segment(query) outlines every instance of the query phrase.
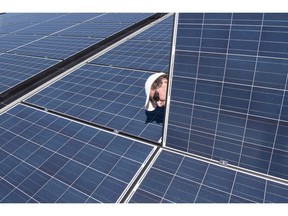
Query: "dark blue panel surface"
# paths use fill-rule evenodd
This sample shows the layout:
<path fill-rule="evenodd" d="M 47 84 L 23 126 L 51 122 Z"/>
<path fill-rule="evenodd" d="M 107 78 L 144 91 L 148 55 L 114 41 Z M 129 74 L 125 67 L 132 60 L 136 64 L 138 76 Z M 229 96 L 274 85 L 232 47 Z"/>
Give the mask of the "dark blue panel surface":
<path fill-rule="evenodd" d="M 262 179 L 261 179 L 251 176 L 241 173 L 237 173 L 236 176 L 234 185 L 232 193 L 237 196 L 242 197 L 249 200 L 254 201 L 261 203 L 265 201 L 264 200 L 265 188 L 266 181 Z"/>
<path fill-rule="evenodd" d="M 92 37 L 93 38 L 105 38 L 110 36 L 128 27 L 130 23 L 95 23 L 85 22 L 87 23 L 82 23 L 78 25 L 72 26 L 69 28 L 56 33 L 54 35 L 68 36 L 71 37 L 83 37 L 88 38 Z"/>
<path fill-rule="evenodd" d="M 13 34 L 9 34 L 0 37 L 0 52 L 6 52 L 12 49 L 14 49 L 20 46 L 22 46 L 28 43 L 33 42 L 33 41 L 38 39 L 43 36 L 33 35 L 25 35 Z"/>
<path fill-rule="evenodd" d="M 73 23 L 80 23 L 94 20 L 95 19 L 104 15 L 103 13 L 67 13 L 69 14 L 64 14 L 60 16 L 56 17 L 51 20 L 51 22 L 58 23 L 64 22 Z"/>
<path fill-rule="evenodd" d="M 288 175 L 288 168 L 287 163 L 288 165 L 288 160 L 287 151 L 275 150 L 274 151 L 271 160 L 270 168 L 269 170 L 269 174 L 275 176 L 285 179 L 287 179 Z"/>
<path fill-rule="evenodd" d="M 51 22 L 44 22 L 42 23 L 36 24 L 22 30 L 17 31 L 17 34 L 33 34 L 46 36 L 57 32 L 70 27 L 74 25 L 73 23 L 57 23 L 57 26 L 55 23 Z"/>
<path fill-rule="evenodd" d="M 127 41 L 114 48 L 108 52 L 92 61 L 91 63 L 117 66 L 127 68 L 154 71 L 159 71 L 168 72 L 170 59 L 170 54 L 172 34 L 173 20 L 173 16 L 169 16 L 169 17 L 160 22 L 156 24 Z"/>
<path fill-rule="evenodd" d="M 224 81 L 229 83 L 249 85 L 252 85 L 256 62 L 256 57 L 251 56 L 233 55 L 228 55 L 227 57 L 225 74 Z"/>
<path fill-rule="evenodd" d="M 2 54 L 4 55 L 0 55 L 0 93 L 1 93 L 34 76 L 38 74 L 44 70 L 58 63 L 58 62 L 59 61 L 40 58 L 36 58 L 25 56 L 12 55 L 8 54 Z"/>
<path fill-rule="evenodd" d="M 234 54 L 257 55 L 258 48 L 261 29 L 261 26 L 239 25 L 233 25 L 231 28 L 230 32 L 229 49 L 229 53 Z"/>
<path fill-rule="evenodd" d="M 237 202 L 244 203 L 256 202 L 257 203 L 270 202 L 274 203 L 283 202 L 288 199 L 285 193 L 287 190 L 287 186 L 235 171 L 222 167 L 204 162 L 174 153 L 162 150 L 158 157 L 147 174 L 142 181 L 136 191 L 128 202 L 155 203 L 165 202 L 184 203 L 233 203 Z"/>
<path fill-rule="evenodd" d="M 131 181 L 139 171 L 144 162 L 153 150 L 152 146 L 144 144 L 125 138 L 121 138 L 116 135 L 74 122 L 22 105 L 17 106 L 0 115 L 0 130 L 1 136 L 0 157 L 1 175 L 0 186 L 0 202 L 38 202 L 42 203 L 67 202 L 117 202 L 121 195 L 131 183 Z M 34 133 L 25 133 L 32 125 Z M 17 125 L 17 133 L 13 130 Z"/>
<path fill-rule="evenodd" d="M 117 66 L 127 68 L 139 69 L 143 70 L 158 71 L 168 72 L 170 57 L 170 52 L 171 44 L 166 42 L 158 41 L 142 41 L 130 40 L 113 49 L 107 53 L 99 57 L 90 63 L 96 64 L 100 64 Z"/>
<path fill-rule="evenodd" d="M 148 17 L 153 14 L 145 13 L 107 13 L 88 21 L 90 22 L 99 23 L 97 22 L 106 23 L 134 23 L 139 21 Z"/>
<path fill-rule="evenodd" d="M 267 186 L 265 198 L 265 202 L 270 203 L 287 203 L 288 201 L 287 195 L 288 191 L 288 187 L 284 185 L 282 185 L 272 182 L 267 182 Z"/>
<path fill-rule="evenodd" d="M 162 135 L 162 128 L 164 116 L 164 109 L 157 109 L 153 112 L 147 112 L 144 108 L 145 97 L 144 86 L 147 78 L 150 74 L 143 71 L 138 71 L 121 69 L 110 67 L 98 66 L 87 64 L 85 65 L 37 94 L 26 100 L 27 102 L 73 116 L 83 120 L 102 125 L 148 139 L 158 142 Z M 67 131 L 66 134 L 72 133 Z"/>
<path fill-rule="evenodd" d="M 1 26 L 0 33 L 3 34 L 18 33 L 16 32 L 20 30 L 18 29 L 23 29 L 28 27 L 33 26 L 33 23 L 16 23 L 18 22 L 14 23 L 7 22 L 5 23 L 1 23 Z"/>
<path fill-rule="evenodd" d="M 98 42 L 103 39 L 97 38 L 84 38 L 86 39 L 80 38 L 69 37 L 55 36 L 50 36 L 26 45 L 20 48 L 10 51 L 10 53 L 14 53 L 24 55 L 43 57 L 62 60 L 67 58 L 72 55 L 73 55 Z"/>
<path fill-rule="evenodd" d="M 287 110 L 287 58 L 285 49 L 287 44 L 287 30 L 286 23 L 287 15 L 283 14 L 242 13 L 224 14 L 226 13 L 186 14 L 179 13 L 176 40 L 176 45 L 171 92 L 171 97 L 166 146 L 187 152 L 218 160 L 225 160 L 234 165 L 243 167 L 266 174 L 272 174 L 287 179 L 287 159 L 287 150 L 284 146 Z"/>
<path fill-rule="evenodd" d="M 51 19 L 54 19 L 62 16 L 66 14 L 62 13 L 6 13 L 1 15 L 1 21 L 4 22 L 12 23 L 17 22 L 15 23 L 20 22 L 20 23 L 25 22 L 35 23 L 47 21 Z"/>
<path fill-rule="evenodd" d="M 172 22 L 173 22 L 173 18 L 168 18 L 160 22 L 148 29 L 143 32 L 142 32 L 134 37 L 133 36 L 133 40 L 150 40 L 155 41 L 170 42 L 171 40 L 172 31 L 173 27 Z"/>

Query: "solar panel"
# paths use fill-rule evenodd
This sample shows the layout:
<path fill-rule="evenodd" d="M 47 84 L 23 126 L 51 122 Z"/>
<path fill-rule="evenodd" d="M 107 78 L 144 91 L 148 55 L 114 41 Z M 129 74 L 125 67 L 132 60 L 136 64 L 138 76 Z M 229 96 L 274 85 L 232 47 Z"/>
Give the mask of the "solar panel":
<path fill-rule="evenodd" d="M 32 26 L 16 32 L 18 33 L 16 34 L 29 34 L 44 35 L 44 36 L 52 34 L 62 30 L 73 26 L 75 24 L 71 23 L 57 23 L 57 25 L 56 26 L 54 22 L 45 22 L 37 24 L 36 24 Z"/>
<path fill-rule="evenodd" d="M 80 66 L 28 96 L 5 111 L 0 111 L 0 203 L 113 203 L 117 202 L 146 203 L 286 203 L 288 190 L 287 179 L 287 132 L 288 126 L 287 85 L 286 30 L 288 25 L 287 14 L 235 13 L 205 13 L 185 14 L 175 15 L 176 44 L 172 43 L 173 16 L 167 15 L 142 29 L 139 34 L 128 37 L 126 41 L 94 59 L 84 63 Z M 142 13 L 74 14 L 29 14 L 6 14 L 0 16 L 0 52 L 9 52 L 0 54 L 0 65 L 4 68 L 0 83 L 1 94 L 44 70 L 90 46 L 151 15 Z M 148 76 L 155 72 L 163 71 L 169 73 L 171 96 L 166 110 L 158 108 L 153 112 L 144 111 L 145 94 L 143 87 Z M 173 59 L 170 69 L 170 55 Z"/>
<path fill-rule="evenodd" d="M 21 55 L 42 57 L 46 58 L 63 60 L 85 49 L 102 40 L 101 38 L 79 38 L 73 37 L 53 36 L 49 36 L 39 40 L 21 47 L 9 52 L 14 53 Z"/>
<path fill-rule="evenodd" d="M 52 19 L 51 22 L 58 23 L 62 22 L 71 23 L 80 23 L 94 20 L 94 19 L 104 15 L 103 13 L 67 13 L 69 14 L 65 14 Z"/>
<path fill-rule="evenodd" d="M 65 13 L 5 13 L 0 17 L 1 21 L 1 22 L 14 23 L 38 23 L 43 22 L 57 18 L 65 15 Z"/>
<path fill-rule="evenodd" d="M 28 43 L 30 43 L 37 39 L 41 38 L 41 36 L 33 35 L 24 35 L 12 34 L 8 34 L 0 37 L 0 52 L 7 52 L 20 46 L 22 46 Z"/>
<path fill-rule="evenodd" d="M 170 16 L 139 34 L 131 39 L 123 43 L 92 61 L 90 63 L 94 64 L 111 65 L 119 67 L 138 69 L 140 70 L 159 71 L 168 72 L 169 66 L 170 57 L 171 41 L 171 35 L 173 24 L 173 16 Z M 155 36 L 155 31 L 158 37 L 152 37 Z M 161 23 L 165 21 L 165 24 L 161 24 Z"/>
<path fill-rule="evenodd" d="M 97 23 L 85 22 L 87 23 L 82 23 L 80 24 L 67 29 L 59 32 L 54 35 L 56 35 L 76 37 L 86 37 L 91 38 L 89 37 L 96 38 L 105 38 L 110 36 L 126 28 L 132 24 L 130 23 Z"/>
<path fill-rule="evenodd" d="M 120 45 L 116 48 L 90 62 L 90 63 L 94 64 L 107 65 L 111 65 L 120 67 L 137 69 L 141 70 L 158 71 L 162 71 L 167 72 L 169 65 L 169 54 L 171 45 L 168 43 L 149 41 L 138 41 L 130 40 Z"/>
<path fill-rule="evenodd" d="M 9 22 L 5 23 L 5 22 L 0 24 L 0 33 L 2 34 L 6 34 L 13 33 L 19 30 L 19 29 L 23 29 L 32 25 L 34 24 L 30 23 L 7 23 Z"/>
<path fill-rule="evenodd" d="M 91 22 L 98 23 L 96 22 L 103 23 L 131 23 L 129 24 L 135 23 L 139 21 L 147 18 L 153 14 L 149 13 L 107 13 L 103 15 L 91 20 L 88 21 Z"/>
<path fill-rule="evenodd" d="M 114 22 L 117 21 L 118 22 L 117 18 L 119 15 L 123 19 L 127 18 L 127 21 L 123 23 L 92 23 L 86 22 L 76 24 L 67 22 L 58 22 L 53 20 L 48 22 L 38 23 L 28 28 L 18 31 L 17 30 L 17 34 L 39 34 L 48 37 L 45 37 L 39 40 L 13 50 L 11 52 L 23 55 L 43 57 L 47 58 L 63 60 L 85 49 L 122 30 L 123 30 L 131 25 L 131 21 L 139 21 L 139 18 L 143 17 L 148 15 L 135 16 L 127 14 L 123 14 L 117 15 L 117 13 L 114 17 Z M 107 18 L 110 22 L 112 18 L 109 16 Z M 65 18 L 65 16 L 59 16 L 58 20 L 59 18 Z M 104 22 L 105 20 L 104 18 L 100 19 Z M 97 18 L 97 14 L 93 15 Z M 104 15 L 99 17 L 105 17 Z M 130 21 L 129 17 L 132 19 Z"/>
<path fill-rule="evenodd" d="M 144 31 L 132 38 L 134 40 L 156 41 L 160 41 L 170 43 L 171 41 L 171 37 L 173 25 L 173 16 L 163 20 L 155 25 Z"/>
<path fill-rule="evenodd" d="M 287 196 L 284 195 L 284 191 L 287 192 L 288 187 L 284 185 L 242 173 L 227 169 L 227 168 L 194 159 L 187 156 L 180 155 L 169 151 L 162 150 L 160 154 L 141 182 L 135 193 L 131 195 L 129 202 L 132 203 L 214 203 L 246 203 L 287 202 Z M 284 190 L 282 195 L 276 192 L 278 190 Z"/>
<path fill-rule="evenodd" d="M 62 203 L 65 202 L 117 202 L 130 184 L 131 181 L 142 168 L 141 167 L 155 148 L 146 144 L 141 143 L 84 125 L 41 111 L 22 105 L 18 105 L 0 116 L 0 137 L 1 141 L 0 158 L 1 167 L 0 176 L 0 202 L 47 202 L 51 203 L 58 202 Z"/>
<path fill-rule="evenodd" d="M 116 130 L 151 140 L 156 142 L 162 137 L 163 115 L 164 109 L 158 109 L 151 113 L 145 112 L 143 101 L 145 101 L 145 93 L 143 87 L 149 74 L 146 72 L 138 71 L 87 64 L 68 75 L 26 100 L 26 102 L 75 117 L 80 119 Z"/>
<path fill-rule="evenodd" d="M 8 54 L 2 54 L 4 55 L 0 55 L 0 65 L 1 63 L 0 75 L 1 79 L 0 80 L 0 94 L 1 94 L 5 91 L 34 76 L 38 74 L 44 70 L 58 63 L 58 61 L 54 60 L 39 58 L 25 56 L 21 56 Z"/>
<path fill-rule="evenodd" d="M 285 136 L 282 131 L 286 127 L 287 113 L 285 104 L 287 85 L 287 60 L 284 53 L 278 47 L 279 42 L 285 47 L 288 39 L 283 37 L 287 29 L 280 27 L 285 21 L 283 14 L 230 14 L 180 14 L 177 27 L 176 50 L 175 54 L 170 107 L 166 146 L 217 160 L 225 160 L 231 164 L 266 174 L 270 174 L 287 179 L 287 151 L 278 147 Z M 268 42 L 274 53 L 266 51 Z"/>

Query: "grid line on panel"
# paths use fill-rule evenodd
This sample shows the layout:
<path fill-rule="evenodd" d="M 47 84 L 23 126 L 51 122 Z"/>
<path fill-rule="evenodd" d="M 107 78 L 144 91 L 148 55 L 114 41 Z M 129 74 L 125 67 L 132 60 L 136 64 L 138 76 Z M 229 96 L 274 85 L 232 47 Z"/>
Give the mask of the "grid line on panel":
<path fill-rule="evenodd" d="M 273 156 L 273 155 L 275 148 L 277 138 L 277 134 L 279 130 L 280 120 L 281 122 L 281 116 L 283 108 L 283 106 L 285 99 L 285 93 L 284 91 L 282 98 L 281 106 L 278 118 L 278 122 L 277 123 L 275 137 L 274 137 L 272 149 L 270 159 L 267 173 L 269 173 L 271 167 Z M 288 83 L 288 73 L 286 77 L 285 88 L 283 89 L 287 89 Z"/>
<path fill-rule="evenodd" d="M 94 64 L 105 65 L 110 65 L 117 66 L 123 68 L 127 68 L 152 71 L 167 71 L 168 55 L 169 57 L 168 49 L 170 48 L 170 44 L 163 42 L 153 42 L 128 40 L 128 41 L 122 44 L 111 50 L 107 53 L 101 56 L 90 62 L 90 63 Z"/>
<path fill-rule="evenodd" d="M 222 111 L 232 113 L 239 114 L 244 116 L 245 115 L 247 117 L 256 117 L 265 119 L 270 120 L 275 120 L 275 118 L 271 117 L 263 116 L 258 114 L 254 114 L 248 113 L 246 114 L 242 112 L 238 111 L 230 110 L 226 108 L 225 110 L 225 108 L 221 108 L 220 111 Z M 171 99 L 172 102 L 176 102 L 185 106 L 186 105 L 191 105 L 191 103 L 180 101 L 178 101 Z M 210 107 L 206 105 L 196 105 L 199 107 L 205 108 L 209 108 L 209 109 L 217 111 L 218 109 L 214 107 Z M 288 122 L 285 120 L 281 119 L 281 122 Z M 192 106 L 195 106 L 194 102 L 193 104 L 192 102 Z M 270 104 L 273 105 L 273 103 Z M 243 102 L 245 101 L 244 99 Z M 253 101 L 252 99 L 251 101 Z M 181 127 L 180 125 L 179 127 Z M 282 96 L 281 97 L 282 99 Z M 232 97 L 231 98 L 232 100 Z M 171 125 L 171 122 L 170 123 Z"/>
<path fill-rule="evenodd" d="M 180 167 L 184 160 L 184 157 L 183 157 L 180 163 L 179 164 L 179 165 L 176 171 L 175 170 L 175 175 L 174 173 L 170 183 L 169 184 L 165 192 L 164 193 L 163 198 L 161 200 L 162 203 L 164 197 L 165 197 L 167 193 L 169 188 L 170 188 L 172 183 L 176 176 L 176 174 L 180 168 Z"/>
<path fill-rule="evenodd" d="M 0 93 L 3 93 L 9 91 L 12 87 L 16 86 L 21 83 L 25 82 L 28 79 L 40 74 L 48 68 L 53 66 L 54 65 L 55 65 L 60 61 L 47 59 L 33 57 L 13 55 L 9 54 L 4 54 L 0 56 L 0 58 L 2 67 L 1 70 L 1 80 Z M 9 72 L 9 77 L 8 75 Z"/>
<path fill-rule="evenodd" d="M 263 199 L 263 203 L 265 203 L 266 199 L 267 192 L 268 182 L 267 180 L 265 183 L 264 195 Z"/>
<path fill-rule="evenodd" d="M 245 140 L 245 135 L 247 130 L 248 118 L 249 118 L 248 115 L 246 118 L 246 122 L 245 122 L 243 138 L 241 142 L 241 147 L 239 155 L 238 166 L 240 166 L 242 154 L 243 149 Z M 254 72 L 252 81 L 252 91 L 251 89 L 248 105 L 248 110 L 247 108 L 248 112 L 249 112 L 251 104 L 252 97 L 254 85 L 253 85 L 255 81 L 256 73 Z M 261 37 L 262 34 L 260 34 L 260 37 L 258 43 L 257 54 L 255 55 L 258 56 L 260 47 Z M 262 15 L 261 28 L 260 33 L 262 32 L 264 15 Z M 255 67 L 254 70 L 255 72 L 256 70 L 258 58 L 256 57 L 255 63 Z"/>
<path fill-rule="evenodd" d="M 217 54 L 219 56 L 226 56 L 228 54 L 228 56 L 235 57 L 256 57 L 256 55 L 249 54 L 243 53 L 239 54 L 237 53 L 221 53 L 206 51 L 201 51 L 202 54 L 206 54 L 215 55 Z M 288 59 L 284 57 L 267 56 L 263 56 L 259 54 L 257 54 L 257 58 L 265 59 L 265 61 L 268 61 L 269 59 L 274 60 L 284 61 Z M 200 51 L 180 49 L 176 49 L 177 52 L 184 52 L 190 54 L 196 54 Z M 260 85 L 255 85 L 260 87 L 262 86 Z M 273 88 L 280 89 L 276 87 L 275 87 Z M 274 72 L 277 73 L 277 71 Z M 236 81 L 235 84 L 237 84 Z M 267 88 L 269 88 L 268 85 Z M 181 76 L 180 74 L 179 76 Z M 187 78 L 189 78 L 188 76 Z M 240 84 L 239 82 L 238 84 Z"/>
<path fill-rule="evenodd" d="M 84 23 L 80 23 L 79 25 L 70 27 L 57 32 L 53 33 L 53 35 L 57 35 L 71 37 L 75 37 L 94 38 L 106 38 L 112 35 L 116 32 L 120 31 L 128 27 L 129 25 L 125 23 L 94 23 L 86 22 Z"/>
<path fill-rule="evenodd" d="M 196 88 L 198 80 L 197 78 L 198 78 L 199 67 L 200 59 L 198 55 L 197 66 L 195 77 L 196 77 L 195 82 L 193 97 L 193 104 L 195 104 L 196 90 Z M 188 152 L 190 148 L 189 146 L 190 146 L 189 142 L 191 138 L 191 127 L 193 119 L 192 117 L 194 112 L 194 109 L 192 109 L 190 120 L 190 124 L 189 133 L 190 131 L 188 138 L 188 142 L 186 150 Z M 205 14 L 204 14 L 202 19 L 201 26 L 201 30 L 200 37 L 202 38 L 204 26 L 204 20 Z M 199 49 L 198 51 L 200 52 L 202 44 L 202 40 L 200 40 Z M 176 42 L 177 44 L 177 39 Z M 178 21 L 179 23 L 179 20 Z M 178 23 L 177 24 L 178 26 Z M 177 50 L 177 47 L 176 48 Z"/>
<path fill-rule="evenodd" d="M 201 179 L 200 185 L 198 189 L 195 197 L 195 201 L 193 202 L 195 202 L 200 192 L 202 186 L 204 182 L 205 176 L 206 176 L 208 171 L 209 165 L 208 165 L 203 176 L 202 181 Z"/>
<path fill-rule="evenodd" d="M 28 35 L 34 35 L 32 34 L 47 36 L 52 35 L 58 32 L 60 32 L 64 29 L 69 29 L 70 27 L 76 25 L 72 23 L 57 23 L 57 25 L 56 25 L 52 22 L 41 22 L 43 23 L 38 23 L 34 25 L 18 31 L 16 32 L 17 34 Z"/>
<path fill-rule="evenodd" d="M 235 174 L 233 181 L 231 189 L 231 191 L 228 202 L 230 203 L 231 202 L 232 192 L 234 188 L 236 179 L 236 175 Z"/>
<path fill-rule="evenodd" d="M 41 36 L 31 35 L 24 35 L 10 34 L 6 34 L 8 35 L 1 36 L 0 39 L 1 49 L 0 47 L 0 52 L 8 52 L 14 49 L 16 49 L 25 45 L 34 42 L 32 41 L 40 40 L 38 39 L 42 37 Z"/>
<path fill-rule="evenodd" d="M 58 36 L 49 36 L 29 44 L 16 49 L 15 49 L 9 52 L 14 53 L 21 55 L 35 56 L 63 60 L 79 52 L 100 41 L 102 39 L 93 39 L 89 38 L 84 40 L 84 39 L 68 37 Z"/>
<path fill-rule="evenodd" d="M 230 25 L 229 23 L 230 28 L 229 29 L 228 42 L 227 46 L 226 55 L 224 66 L 224 70 L 222 82 L 220 97 L 218 109 L 218 113 L 217 115 L 215 131 L 213 145 L 211 155 L 212 158 L 214 154 L 215 145 L 217 134 L 219 122 L 219 118 L 221 110 L 221 107 L 223 95 L 224 83 L 226 71 L 227 63 L 228 53 L 228 49 L 230 41 L 231 31 L 233 18 L 233 14 L 232 13 L 230 20 Z"/>

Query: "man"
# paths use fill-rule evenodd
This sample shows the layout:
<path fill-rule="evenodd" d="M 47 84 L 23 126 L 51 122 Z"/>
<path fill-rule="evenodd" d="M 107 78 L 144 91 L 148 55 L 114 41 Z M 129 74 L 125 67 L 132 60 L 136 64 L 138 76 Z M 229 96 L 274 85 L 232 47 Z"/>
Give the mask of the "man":
<path fill-rule="evenodd" d="M 156 73 L 151 75 L 146 81 L 145 86 L 146 100 L 145 107 L 147 111 L 154 111 L 157 106 L 160 107 L 164 107 L 166 104 L 166 95 L 167 87 L 168 77 L 165 73 L 161 72 L 160 73 Z"/>

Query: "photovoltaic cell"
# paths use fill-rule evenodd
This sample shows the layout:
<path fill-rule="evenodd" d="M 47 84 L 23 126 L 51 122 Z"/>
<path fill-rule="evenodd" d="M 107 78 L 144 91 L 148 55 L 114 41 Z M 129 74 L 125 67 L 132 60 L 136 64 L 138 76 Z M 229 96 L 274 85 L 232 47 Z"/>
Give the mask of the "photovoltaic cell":
<path fill-rule="evenodd" d="M 149 74 L 145 72 L 101 66 L 87 64 L 31 97 L 26 100 L 26 102 L 75 117 L 80 119 L 116 130 L 158 142 L 162 135 L 163 115 L 163 109 L 158 109 L 151 113 L 145 112 L 144 105 L 145 98 L 144 85 Z"/>
<path fill-rule="evenodd" d="M 246 168 L 266 174 L 272 173 L 276 176 L 287 179 L 287 150 L 277 148 L 283 139 L 283 127 L 286 123 L 286 108 L 285 104 L 287 85 L 287 58 L 282 50 L 287 42 L 284 36 L 286 31 L 284 14 L 262 14 L 258 13 L 250 14 L 229 13 L 225 14 L 180 14 L 177 25 L 176 46 L 167 137 L 166 145 L 183 151 L 200 155 L 209 158 L 219 160 L 223 159 L 234 165 Z M 270 48 L 273 52 L 268 51 L 268 43 Z M 277 151 L 278 157 L 274 156 Z"/>
<path fill-rule="evenodd" d="M 182 156 L 168 151 L 162 150 L 160 154 L 146 175 L 142 180 L 136 191 L 132 196 L 129 202 L 134 203 L 219 203 L 264 203 L 268 202 L 279 203 L 285 202 L 287 198 L 282 194 L 288 189 L 287 186 L 276 183 L 256 177 L 224 168 L 219 166 L 200 161 L 186 156 Z M 283 193 L 276 192 L 283 189 Z"/>
<path fill-rule="evenodd" d="M 117 202 L 140 168 L 154 148 L 151 146 L 134 141 L 81 124 L 41 111 L 21 105 L 17 106 L 0 115 L 0 136 L 1 140 L 0 153 L 0 162 L 1 166 L 0 177 L 0 202 L 18 202 L 22 203 L 30 202 L 53 203 L 74 202 L 78 203 L 91 202 Z"/>
<path fill-rule="evenodd" d="M 44 70 L 58 63 L 58 61 L 54 60 L 47 59 L 41 58 L 37 58 L 25 56 L 21 56 L 8 54 L 2 54 L 4 55 L 0 55 L 0 65 L 1 63 L 0 75 L 1 79 L 0 80 L 0 93 L 2 93 L 7 90 L 28 79 L 38 74 Z"/>

